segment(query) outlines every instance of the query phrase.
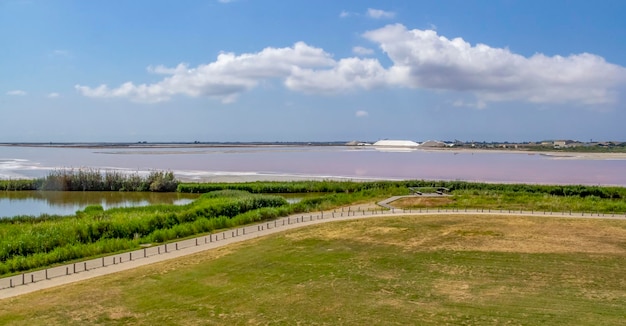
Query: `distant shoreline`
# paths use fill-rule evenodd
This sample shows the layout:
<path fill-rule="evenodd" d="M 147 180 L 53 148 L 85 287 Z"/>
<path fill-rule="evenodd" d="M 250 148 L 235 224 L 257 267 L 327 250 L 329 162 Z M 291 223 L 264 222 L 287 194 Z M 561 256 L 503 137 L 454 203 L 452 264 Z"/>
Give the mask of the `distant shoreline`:
<path fill-rule="evenodd" d="M 343 141 L 336 141 L 334 142 L 170 142 L 156 142 L 152 143 L 142 142 L 133 143 L 125 142 L 96 142 L 74 143 L 42 143 L 38 142 L 34 143 L 23 142 L 13 143 L 0 143 L 0 146 L 7 147 L 32 147 L 55 148 L 80 148 L 103 149 L 134 149 L 185 148 L 217 148 L 238 147 L 242 148 L 267 147 L 337 147 L 358 148 L 362 147 L 371 148 L 374 146 L 360 146 L 350 145 Z M 474 153 L 503 153 L 537 155 L 547 156 L 556 159 L 610 160 L 626 160 L 626 152 L 577 152 L 555 151 L 538 151 L 530 149 L 494 148 L 441 147 L 427 147 L 425 148 L 411 148 L 411 150 L 417 150 L 431 152 Z"/>

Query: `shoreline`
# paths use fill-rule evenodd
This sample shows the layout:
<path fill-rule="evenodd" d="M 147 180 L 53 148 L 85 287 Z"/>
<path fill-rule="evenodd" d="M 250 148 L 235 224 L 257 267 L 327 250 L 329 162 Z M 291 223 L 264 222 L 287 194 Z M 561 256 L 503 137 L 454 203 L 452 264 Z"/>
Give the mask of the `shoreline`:
<path fill-rule="evenodd" d="M 183 142 L 179 143 L 175 142 L 169 143 L 165 142 L 159 143 L 129 143 L 87 142 L 85 143 L 0 143 L 1 147 L 24 147 L 47 148 L 71 148 L 94 149 L 183 149 L 188 148 L 192 149 L 211 148 L 274 148 L 287 147 L 291 148 L 298 147 L 329 147 L 362 148 L 362 146 L 346 145 L 346 142 L 227 142 L 187 143 Z M 416 148 L 399 148 L 399 150 L 421 151 L 428 152 L 450 152 L 455 154 L 464 153 L 480 154 L 487 153 L 516 154 L 539 155 L 555 159 L 592 160 L 626 160 L 626 152 L 575 152 L 553 151 L 540 151 L 521 149 L 495 148 L 491 149 L 479 148 L 448 147 L 444 148 L 432 147 L 422 148 L 418 147 Z M 158 152 L 148 152 L 148 154 L 162 154 Z M 373 146 L 368 146 L 364 148 L 376 148 Z M 170 152 L 163 152 L 163 154 L 173 154 Z"/>
<path fill-rule="evenodd" d="M 547 151 L 539 151 L 516 149 L 486 149 L 452 148 L 445 148 L 440 149 L 434 148 L 432 149 L 419 149 L 424 151 L 435 152 L 447 151 L 455 153 L 472 153 L 485 154 L 483 153 L 521 154 L 545 156 L 555 159 L 568 159 L 591 160 L 626 160 L 626 153 L 595 152 L 569 152 Z"/>

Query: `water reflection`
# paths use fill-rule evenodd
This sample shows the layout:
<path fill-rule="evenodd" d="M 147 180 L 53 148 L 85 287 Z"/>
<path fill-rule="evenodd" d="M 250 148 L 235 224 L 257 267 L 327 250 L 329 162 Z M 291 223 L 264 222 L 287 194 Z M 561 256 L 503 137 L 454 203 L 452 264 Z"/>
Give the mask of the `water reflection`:
<path fill-rule="evenodd" d="M 164 193 L 142 192 L 73 192 L 51 191 L 22 191 L 8 192 L 2 191 L 0 194 L 0 217 L 11 217 L 21 215 L 29 215 L 38 216 L 45 213 L 52 215 L 69 215 L 74 214 L 77 210 L 81 210 L 90 205 L 100 205 L 105 209 L 117 207 L 131 207 L 152 205 L 159 204 L 166 204 L 183 205 L 189 203 L 198 197 L 198 194 Z"/>

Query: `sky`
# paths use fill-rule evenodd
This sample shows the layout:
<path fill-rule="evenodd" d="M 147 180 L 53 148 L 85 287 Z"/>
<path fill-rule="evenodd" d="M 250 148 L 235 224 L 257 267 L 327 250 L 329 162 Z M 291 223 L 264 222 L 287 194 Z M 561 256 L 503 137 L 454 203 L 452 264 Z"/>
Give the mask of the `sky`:
<path fill-rule="evenodd" d="M 611 140 L 626 141 L 626 18 L 626 1 L 530 0 L 385 0 L 299 0 L 197 0 L 175 1 L 153 0 L 0 0 L 0 142 L 147 142 L 344 141 L 373 141 L 385 139 L 472 141 Z"/>

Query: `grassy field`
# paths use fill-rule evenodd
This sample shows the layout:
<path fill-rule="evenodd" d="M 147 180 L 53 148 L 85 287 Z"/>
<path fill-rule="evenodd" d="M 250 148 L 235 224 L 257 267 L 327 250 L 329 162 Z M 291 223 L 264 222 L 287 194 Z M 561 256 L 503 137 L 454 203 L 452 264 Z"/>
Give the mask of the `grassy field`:
<path fill-rule="evenodd" d="M 469 215 L 378 218 L 324 224 L 291 231 L 187 257 L 83 282 L 0 301 L 0 325 L 82 325 L 86 324 L 127 325 L 387 325 L 426 324 L 622 325 L 626 317 L 626 222 L 618 220 L 596 220 L 537 217 L 490 217 Z"/>

